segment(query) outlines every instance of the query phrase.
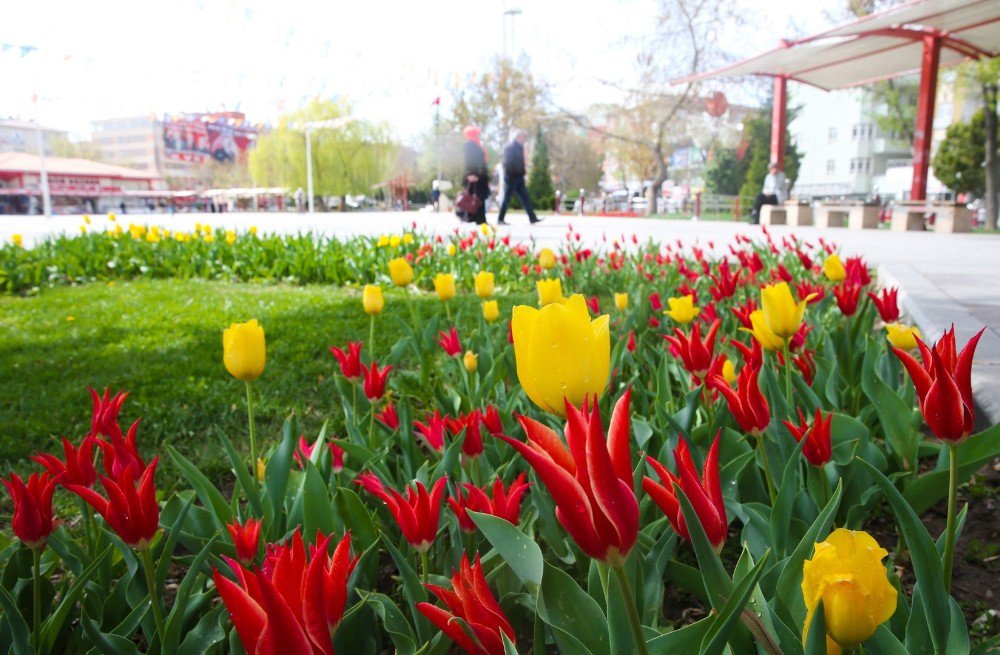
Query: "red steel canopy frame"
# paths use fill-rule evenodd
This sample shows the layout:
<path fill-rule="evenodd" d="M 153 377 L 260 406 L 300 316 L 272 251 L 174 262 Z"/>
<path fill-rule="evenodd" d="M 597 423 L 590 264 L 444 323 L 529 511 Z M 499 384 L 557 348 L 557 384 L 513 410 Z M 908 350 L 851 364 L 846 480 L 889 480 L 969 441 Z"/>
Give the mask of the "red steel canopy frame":
<path fill-rule="evenodd" d="M 917 0 L 804 39 L 782 42 L 778 48 L 748 59 L 713 70 L 674 80 L 674 84 L 709 78 L 758 75 L 774 77 L 774 96 L 772 120 L 771 157 L 783 171 L 787 112 L 787 84 L 789 80 L 828 90 L 848 88 L 904 75 L 921 72 L 916 119 L 911 199 L 925 200 L 938 72 L 938 68 L 970 60 L 997 56 L 1000 46 L 1000 3 L 996 0 Z"/>

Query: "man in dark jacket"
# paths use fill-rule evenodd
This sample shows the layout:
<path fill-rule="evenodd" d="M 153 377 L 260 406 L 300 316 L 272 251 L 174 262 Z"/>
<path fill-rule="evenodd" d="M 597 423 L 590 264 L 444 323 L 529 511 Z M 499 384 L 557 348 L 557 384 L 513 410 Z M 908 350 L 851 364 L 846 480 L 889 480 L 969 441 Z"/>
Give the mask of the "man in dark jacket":
<path fill-rule="evenodd" d="M 503 153 L 504 181 L 504 193 L 499 212 L 498 224 L 506 224 L 504 219 L 512 196 L 516 193 L 525 209 L 532 224 L 536 223 L 540 220 L 535 214 L 525 183 L 525 175 L 526 171 L 524 155 L 524 144 L 527 139 L 527 132 L 522 130 L 518 132 L 514 140 L 505 147 Z"/>

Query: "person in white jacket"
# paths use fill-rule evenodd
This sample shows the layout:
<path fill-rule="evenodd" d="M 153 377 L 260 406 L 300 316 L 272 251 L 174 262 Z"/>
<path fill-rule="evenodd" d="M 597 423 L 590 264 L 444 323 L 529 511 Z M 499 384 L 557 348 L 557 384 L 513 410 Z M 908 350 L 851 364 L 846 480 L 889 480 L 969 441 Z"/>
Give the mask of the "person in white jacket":
<path fill-rule="evenodd" d="M 783 204 L 788 198 L 788 182 L 783 172 L 779 170 L 776 162 L 772 161 L 769 165 L 769 171 L 765 179 L 761 193 L 757 193 L 751 213 L 751 222 L 755 224 L 759 223 L 759 216 L 761 207 L 766 204 L 771 205 Z"/>

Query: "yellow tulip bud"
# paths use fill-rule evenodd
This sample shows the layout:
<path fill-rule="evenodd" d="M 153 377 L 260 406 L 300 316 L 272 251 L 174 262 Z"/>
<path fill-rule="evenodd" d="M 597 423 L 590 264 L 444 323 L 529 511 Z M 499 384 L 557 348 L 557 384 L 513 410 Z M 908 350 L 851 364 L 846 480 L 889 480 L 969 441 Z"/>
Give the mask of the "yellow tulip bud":
<path fill-rule="evenodd" d="M 226 242 L 231 245 L 236 242 L 236 236 L 235 232 L 231 230 L 227 230 L 226 235 Z"/>
<path fill-rule="evenodd" d="M 784 345 L 785 341 L 773 333 L 765 321 L 763 310 L 757 309 L 750 314 L 750 318 L 752 329 L 740 328 L 741 330 L 750 332 L 757 340 L 764 349 L 768 351 L 774 351 L 782 349 Z"/>
<path fill-rule="evenodd" d="M 470 351 L 466 351 L 463 358 L 463 363 L 466 369 L 470 373 L 475 373 L 478 367 L 478 355 Z"/>
<path fill-rule="evenodd" d="M 371 315 L 381 314 L 384 307 L 384 299 L 381 287 L 380 285 L 369 285 L 364 286 L 362 302 L 365 313 Z"/>
<path fill-rule="evenodd" d="M 726 358 L 722 367 L 722 375 L 728 384 L 732 385 L 737 382 L 738 378 L 733 362 L 730 359 Z"/>
<path fill-rule="evenodd" d="M 256 464 L 256 469 L 258 480 L 259 482 L 263 482 L 265 478 L 266 467 L 264 460 L 258 457 Z"/>
<path fill-rule="evenodd" d="M 410 245 L 413 243 L 414 239 L 413 235 L 411 233 L 407 233 L 402 236 L 402 241 L 404 245 Z"/>
<path fill-rule="evenodd" d="M 494 280 L 494 274 L 490 272 L 481 271 L 474 276 L 474 285 L 477 296 L 484 299 L 490 297 L 494 292 L 495 283 Z"/>
<path fill-rule="evenodd" d="M 609 316 L 604 315 L 591 320 L 583 295 L 575 294 L 563 303 L 552 303 L 538 309 L 528 306 L 516 306 L 513 311 L 512 327 L 517 373 L 521 385 L 530 399 L 541 409 L 561 416 L 565 415 L 564 399 L 579 407 L 588 397 L 599 396 L 605 389 L 610 369 L 610 347 Z"/>
<path fill-rule="evenodd" d="M 543 248 L 539 253 L 538 258 L 538 262 L 541 268 L 545 270 L 550 270 L 555 267 L 556 259 L 554 252 L 548 248 Z"/>
<path fill-rule="evenodd" d="M 114 213 L 110 213 L 109 211 L 108 216 L 108 220 L 112 222 L 114 222 L 116 221 L 116 217 Z"/>
<path fill-rule="evenodd" d="M 381 234 L 377 242 L 377 247 L 384 247 L 389 245 L 389 235 Z"/>
<path fill-rule="evenodd" d="M 482 234 L 487 236 L 493 231 L 493 227 L 488 223 L 484 223 L 480 225 L 480 230 Z"/>
<path fill-rule="evenodd" d="M 846 270 L 841 260 L 835 252 L 827 257 L 823 264 L 823 270 L 824 274 L 830 281 L 839 282 L 846 278 Z"/>
<path fill-rule="evenodd" d="M 554 303 L 561 303 L 565 301 L 562 294 L 561 280 L 557 278 L 552 279 L 541 279 L 537 281 L 537 288 L 539 299 L 539 306 L 542 307 Z"/>
<path fill-rule="evenodd" d="M 395 285 L 400 287 L 404 287 L 408 285 L 412 282 L 414 275 L 413 269 L 409 263 L 405 258 L 395 258 L 388 263 L 390 277 Z"/>
<path fill-rule="evenodd" d="M 495 321 L 499 318 L 499 312 L 497 300 L 490 300 L 482 302 L 482 309 L 484 318 L 486 321 L 491 323 Z"/>
<path fill-rule="evenodd" d="M 456 285 L 454 275 L 449 273 L 438 273 L 434 279 L 435 290 L 440 300 L 447 301 L 453 298 L 456 294 Z"/>
<path fill-rule="evenodd" d="M 789 285 L 783 281 L 776 284 L 765 286 L 761 291 L 761 302 L 764 320 L 771 332 L 778 337 L 785 340 L 790 339 L 798 330 L 801 325 L 807 303 L 814 295 L 814 293 L 796 303 L 792 295 Z"/>
<path fill-rule="evenodd" d="M 85 225 L 80 225 L 79 228 L 81 234 L 86 234 L 87 230 L 87 226 Z"/>
<path fill-rule="evenodd" d="M 389 242 L 390 247 L 395 248 L 399 246 L 402 240 L 399 235 L 391 235 Z"/>
<path fill-rule="evenodd" d="M 23 238 L 22 234 L 16 233 L 11 236 L 11 241 L 14 246 L 19 247 L 23 247 Z"/>
<path fill-rule="evenodd" d="M 690 323 L 700 312 L 700 308 L 694 306 L 694 296 L 691 294 L 679 297 L 672 297 L 668 298 L 669 310 L 665 310 L 663 313 L 679 323 L 684 324 Z"/>
<path fill-rule="evenodd" d="M 226 369 L 236 378 L 242 381 L 250 382 L 258 378 L 264 370 L 266 358 L 266 350 L 264 330 L 257 320 L 253 319 L 245 323 L 235 323 L 223 331 L 224 362 Z"/>
<path fill-rule="evenodd" d="M 450 256 L 454 256 L 457 252 L 457 248 L 454 243 L 452 243 L 448 245 L 447 250 L 447 254 Z"/>
<path fill-rule="evenodd" d="M 890 323 L 885 326 L 886 330 L 886 338 L 894 347 L 908 351 L 917 348 L 917 338 L 923 337 L 916 326 L 909 326 L 898 323 Z"/>
<path fill-rule="evenodd" d="M 803 633 L 804 642 L 814 611 L 822 599 L 828 637 L 842 648 L 853 649 L 871 637 L 879 625 L 888 620 L 895 613 L 897 602 L 897 590 L 888 582 L 886 569 L 881 561 L 888 553 L 866 532 L 841 529 L 834 531 L 824 542 L 816 543 L 812 559 L 804 561 L 802 590 L 807 612 Z"/>
<path fill-rule="evenodd" d="M 614 293 L 614 300 L 616 308 L 620 311 L 623 311 L 627 308 L 629 299 L 628 293 Z"/>
<path fill-rule="evenodd" d="M 210 232 L 206 232 L 208 233 L 204 233 L 202 238 L 204 242 L 209 243 L 213 243 L 215 239 L 214 234 Z"/>
<path fill-rule="evenodd" d="M 83 220 L 85 224 L 89 225 L 92 223 L 88 214 L 84 214 L 83 216 Z"/>
<path fill-rule="evenodd" d="M 258 232 L 258 227 L 254 225 L 249 228 L 249 233 L 254 236 L 257 236 Z"/>

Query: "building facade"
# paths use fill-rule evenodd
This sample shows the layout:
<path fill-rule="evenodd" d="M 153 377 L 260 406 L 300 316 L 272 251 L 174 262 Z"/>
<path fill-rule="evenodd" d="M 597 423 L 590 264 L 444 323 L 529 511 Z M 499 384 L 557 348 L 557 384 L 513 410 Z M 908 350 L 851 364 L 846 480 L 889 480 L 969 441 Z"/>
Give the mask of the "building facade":
<path fill-rule="evenodd" d="M 0 153 L 9 152 L 24 152 L 36 155 L 39 154 L 38 141 L 38 135 L 39 129 L 35 122 L 16 119 L 0 119 Z M 55 144 L 68 141 L 68 133 L 63 130 L 42 126 L 40 129 L 46 155 L 51 156 L 55 154 Z"/>

